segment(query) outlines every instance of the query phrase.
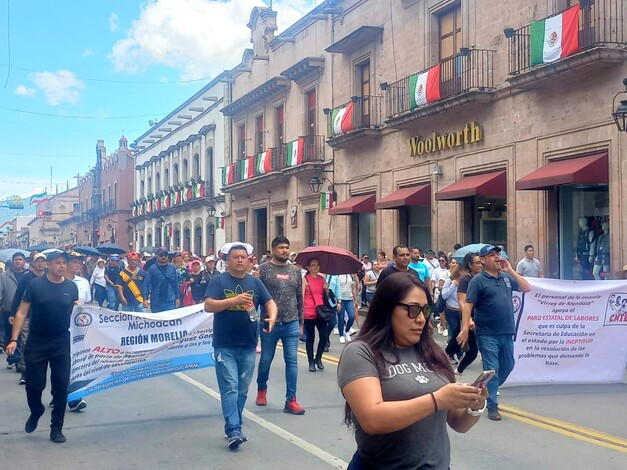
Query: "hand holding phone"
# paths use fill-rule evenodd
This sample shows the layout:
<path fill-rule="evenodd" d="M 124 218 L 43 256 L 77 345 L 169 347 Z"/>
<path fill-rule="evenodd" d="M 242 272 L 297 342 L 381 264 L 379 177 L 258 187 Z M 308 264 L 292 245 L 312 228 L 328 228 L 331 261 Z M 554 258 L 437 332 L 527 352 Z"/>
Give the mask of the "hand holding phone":
<path fill-rule="evenodd" d="M 488 371 L 483 371 L 475 380 L 472 384 L 473 387 L 478 387 L 480 388 L 486 386 L 489 381 L 493 378 L 495 374 L 495 370 L 486 370 Z"/>

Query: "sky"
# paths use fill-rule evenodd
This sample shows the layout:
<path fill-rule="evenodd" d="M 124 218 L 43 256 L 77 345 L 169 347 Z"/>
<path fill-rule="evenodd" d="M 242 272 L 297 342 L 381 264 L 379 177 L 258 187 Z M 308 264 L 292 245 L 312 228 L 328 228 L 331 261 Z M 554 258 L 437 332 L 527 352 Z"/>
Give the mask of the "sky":
<path fill-rule="evenodd" d="M 246 26 L 253 7 L 266 5 L 269 0 L 65 0 L 61 2 L 46 0 L 0 0 L 0 202 L 14 195 L 26 197 L 46 189 L 50 194 L 76 185 L 76 174 L 84 175 L 94 164 L 97 139 L 104 139 L 108 154 L 115 150 L 122 135 L 132 142 L 149 129 L 148 120 L 160 120 L 199 90 L 218 74 L 239 64 L 244 49 L 250 46 L 250 31 Z M 278 34 L 315 6 L 314 0 L 274 0 L 273 7 L 277 12 Z"/>

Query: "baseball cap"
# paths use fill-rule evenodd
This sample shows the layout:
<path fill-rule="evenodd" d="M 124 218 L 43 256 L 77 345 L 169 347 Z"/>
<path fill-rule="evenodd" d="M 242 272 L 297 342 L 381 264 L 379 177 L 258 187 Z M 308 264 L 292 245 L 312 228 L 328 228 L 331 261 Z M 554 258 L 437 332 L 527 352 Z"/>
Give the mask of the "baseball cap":
<path fill-rule="evenodd" d="M 43 253 L 38 253 L 34 255 L 33 260 L 34 261 L 39 260 L 37 259 L 42 259 L 46 260 L 46 255 Z"/>
<path fill-rule="evenodd" d="M 425 254 L 435 254 L 435 252 L 431 249 L 427 249 L 429 250 L 426 250 Z"/>
<path fill-rule="evenodd" d="M 58 249 L 48 249 L 50 250 L 45 250 L 46 252 L 45 254 L 47 261 L 52 261 L 60 257 L 64 257 L 67 260 L 71 259 L 70 255 L 66 252 L 62 250 Z"/>
<path fill-rule="evenodd" d="M 119 261 L 120 258 L 118 257 L 120 256 L 114 255 L 110 257 L 110 260 L 113 261 Z"/>
<path fill-rule="evenodd" d="M 127 254 L 127 259 L 131 259 L 140 260 L 141 258 L 139 253 L 135 252 L 131 252 Z"/>
<path fill-rule="evenodd" d="M 196 259 L 195 259 L 191 261 L 191 264 L 201 264 L 200 260 Z"/>
<path fill-rule="evenodd" d="M 493 245 L 487 244 L 480 249 L 479 254 L 480 258 L 485 256 L 494 250 L 497 254 L 498 253 L 502 251 L 501 248 Z"/>
<path fill-rule="evenodd" d="M 23 252 L 16 252 L 12 255 L 11 259 L 13 260 L 17 257 L 27 258 L 26 257 Z"/>
<path fill-rule="evenodd" d="M 67 253 L 68 259 L 69 260 L 84 260 L 85 258 L 85 256 L 80 253 L 72 251 L 71 251 Z"/>
<path fill-rule="evenodd" d="M 157 253 L 156 253 L 158 256 L 164 254 L 169 254 L 168 250 L 164 247 L 160 247 L 157 251 Z"/>
<path fill-rule="evenodd" d="M 215 261 L 215 257 L 216 256 L 210 255 L 205 258 L 205 263 L 212 261 Z"/>
<path fill-rule="evenodd" d="M 97 260 L 97 263 L 103 262 L 104 264 L 106 261 L 104 259 L 100 258 Z"/>

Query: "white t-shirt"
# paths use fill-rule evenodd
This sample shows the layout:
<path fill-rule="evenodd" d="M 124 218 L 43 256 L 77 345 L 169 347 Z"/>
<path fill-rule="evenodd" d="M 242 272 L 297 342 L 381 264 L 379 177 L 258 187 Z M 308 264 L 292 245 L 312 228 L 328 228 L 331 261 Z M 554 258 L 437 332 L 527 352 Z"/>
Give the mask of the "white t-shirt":
<path fill-rule="evenodd" d="M 77 286 L 78 290 L 78 295 L 79 293 L 78 299 L 80 303 L 86 303 L 91 302 L 91 291 L 89 282 L 85 279 L 75 274 L 73 281 Z"/>

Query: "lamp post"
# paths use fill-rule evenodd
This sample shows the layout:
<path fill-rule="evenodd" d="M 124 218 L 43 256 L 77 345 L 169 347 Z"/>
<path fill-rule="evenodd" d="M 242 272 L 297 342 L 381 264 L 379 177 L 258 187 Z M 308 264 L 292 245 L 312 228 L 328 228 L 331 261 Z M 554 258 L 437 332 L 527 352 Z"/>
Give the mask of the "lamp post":
<path fill-rule="evenodd" d="M 156 225 L 158 228 L 158 235 L 159 233 L 158 241 L 158 245 L 161 246 L 162 244 L 163 232 L 163 228 L 165 225 L 165 218 L 161 215 L 157 221 Z"/>
<path fill-rule="evenodd" d="M 612 115 L 617 127 L 620 132 L 627 132 L 627 78 L 623 79 L 623 84 L 626 89 L 618 93 L 614 96 L 613 103 L 612 107 L 613 111 Z M 621 94 L 623 99 L 619 99 L 620 103 L 618 107 L 615 106 L 616 100 Z"/>

